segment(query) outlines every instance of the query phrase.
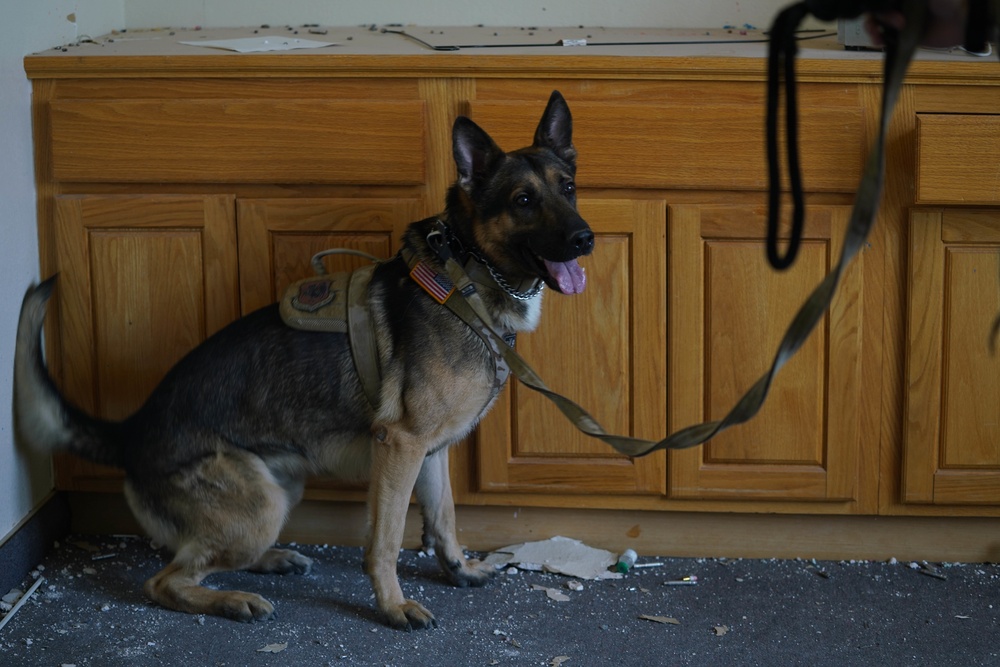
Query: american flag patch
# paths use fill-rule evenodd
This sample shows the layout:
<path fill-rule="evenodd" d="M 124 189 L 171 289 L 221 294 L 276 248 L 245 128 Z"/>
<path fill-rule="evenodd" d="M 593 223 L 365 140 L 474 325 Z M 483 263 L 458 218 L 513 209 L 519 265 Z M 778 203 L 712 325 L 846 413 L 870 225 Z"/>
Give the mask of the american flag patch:
<path fill-rule="evenodd" d="M 443 304 L 454 291 L 454 285 L 446 275 L 437 273 L 423 262 L 418 262 L 410 272 L 411 278 L 416 282 L 439 303 Z"/>

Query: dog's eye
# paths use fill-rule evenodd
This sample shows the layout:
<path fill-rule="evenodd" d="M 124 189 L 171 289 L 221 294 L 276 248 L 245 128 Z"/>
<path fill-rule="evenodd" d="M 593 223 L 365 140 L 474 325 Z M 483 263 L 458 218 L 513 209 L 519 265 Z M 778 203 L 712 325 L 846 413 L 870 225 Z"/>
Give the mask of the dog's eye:
<path fill-rule="evenodd" d="M 521 207 L 525 207 L 531 204 L 531 198 L 528 194 L 524 193 L 517 194 L 514 199 L 515 204 Z"/>
<path fill-rule="evenodd" d="M 576 189 L 575 182 L 570 181 L 563 184 L 563 194 L 566 196 L 570 196 L 574 194 Z"/>

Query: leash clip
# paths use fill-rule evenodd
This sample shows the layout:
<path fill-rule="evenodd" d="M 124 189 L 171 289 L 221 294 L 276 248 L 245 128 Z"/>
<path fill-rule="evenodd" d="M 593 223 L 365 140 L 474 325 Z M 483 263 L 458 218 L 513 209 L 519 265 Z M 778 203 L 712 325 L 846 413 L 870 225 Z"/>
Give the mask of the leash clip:
<path fill-rule="evenodd" d="M 426 237 L 427 244 L 434 252 L 441 261 L 445 263 L 452 258 L 452 253 L 449 241 L 450 231 L 446 225 L 439 219 L 434 222 L 434 228 L 430 231 Z"/>

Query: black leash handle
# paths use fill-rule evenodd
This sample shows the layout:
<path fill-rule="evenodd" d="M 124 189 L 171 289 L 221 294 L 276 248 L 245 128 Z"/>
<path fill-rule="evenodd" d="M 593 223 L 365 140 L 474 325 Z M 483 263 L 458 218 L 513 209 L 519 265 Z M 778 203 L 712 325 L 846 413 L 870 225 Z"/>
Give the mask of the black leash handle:
<path fill-rule="evenodd" d="M 766 141 L 769 186 L 766 251 L 769 263 L 775 270 L 785 270 L 795 262 L 802 241 L 805 213 L 804 192 L 799 159 L 797 85 L 795 71 L 795 59 L 798 52 L 798 29 L 803 20 L 810 14 L 823 21 L 856 18 L 866 11 L 877 11 L 888 9 L 894 4 L 892 0 L 804 0 L 787 7 L 776 16 L 770 31 L 768 66 Z M 793 208 L 789 242 L 784 254 L 779 250 L 781 189 L 781 162 L 779 152 L 779 110 L 783 91 L 785 100 L 785 121 L 786 155 Z"/>
<path fill-rule="evenodd" d="M 788 7 L 780 12 L 772 25 L 769 46 L 768 70 L 766 137 L 769 183 L 769 198 L 767 228 L 767 258 L 772 267 L 778 270 L 788 269 L 795 261 L 802 239 L 804 223 L 804 198 L 799 159 L 798 138 L 798 123 L 795 69 L 795 57 L 798 51 L 796 31 L 810 10 L 804 1 Z M 791 235 L 784 256 L 779 251 L 779 230 L 781 187 L 781 169 L 778 145 L 778 117 L 783 82 L 785 95 L 786 151 L 793 204 L 793 213 Z"/>

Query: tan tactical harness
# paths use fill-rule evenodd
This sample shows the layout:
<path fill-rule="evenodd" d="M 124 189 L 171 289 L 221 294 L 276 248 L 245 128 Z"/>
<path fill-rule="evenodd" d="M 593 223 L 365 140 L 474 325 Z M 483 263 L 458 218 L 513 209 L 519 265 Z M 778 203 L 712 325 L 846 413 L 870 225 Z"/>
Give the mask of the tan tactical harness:
<path fill-rule="evenodd" d="M 306 331 L 346 333 L 355 367 L 369 403 L 375 409 L 379 407 L 382 376 L 376 338 L 369 309 L 368 290 L 376 264 L 383 261 L 364 252 L 347 249 L 329 249 L 316 254 L 310 262 L 317 276 L 300 280 L 289 286 L 279 304 L 279 311 L 284 322 L 290 327 Z M 462 317 L 456 310 L 461 300 L 453 297 L 455 291 L 450 280 L 443 281 L 452 288 L 435 293 L 413 275 L 416 268 L 421 267 L 423 275 L 436 275 L 435 270 L 421 260 L 409 248 L 403 248 L 397 256 L 408 266 L 411 275 L 433 298 L 449 307 L 482 339 L 494 362 L 494 382 L 488 402 L 492 401 L 507 381 L 511 371 L 502 354 L 502 348 L 512 346 L 517 338 L 513 332 L 494 332 L 477 318 Z M 321 259 L 332 254 L 351 254 L 369 259 L 374 263 L 351 272 L 328 273 Z M 489 288 L 495 283 L 487 268 L 471 257 L 465 267 L 480 285 Z"/>
<path fill-rule="evenodd" d="M 329 249 L 316 254 L 311 263 L 317 276 L 300 280 L 288 287 L 279 304 L 279 311 L 284 322 L 293 328 L 309 331 L 347 333 L 352 356 L 363 390 L 371 405 L 376 409 L 380 403 L 381 375 L 375 335 L 368 304 L 368 289 L 378 258 L 360 251 L 345 249 Z M 374 263 L 351 272 L 327 273 L 321 258 L 333 254 L 351 254 L 369 259 Z"/>

